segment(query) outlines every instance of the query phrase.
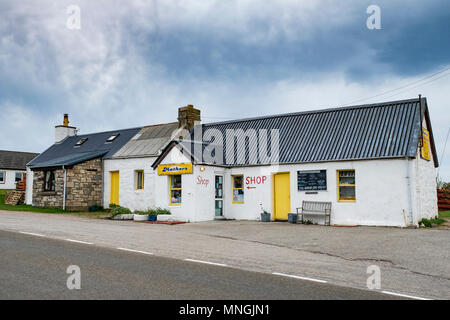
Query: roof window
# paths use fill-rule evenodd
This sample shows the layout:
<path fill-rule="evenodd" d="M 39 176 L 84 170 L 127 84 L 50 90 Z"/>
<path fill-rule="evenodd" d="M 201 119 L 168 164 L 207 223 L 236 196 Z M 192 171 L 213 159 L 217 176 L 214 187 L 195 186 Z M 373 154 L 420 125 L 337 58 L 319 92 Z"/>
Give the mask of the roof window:
<path fill-rule="evenodd" d="M 108 143 L 113 142 L 120 134 L 118 133 L 116 134 L 114 134 L 109 137 L 106 141 Z"/>
<path fill-rule="evenodd" d="M 74 145 L 76 146 L 80 146 L 85 143 L 88 139 L 89 138 L 82 138 Z"/>

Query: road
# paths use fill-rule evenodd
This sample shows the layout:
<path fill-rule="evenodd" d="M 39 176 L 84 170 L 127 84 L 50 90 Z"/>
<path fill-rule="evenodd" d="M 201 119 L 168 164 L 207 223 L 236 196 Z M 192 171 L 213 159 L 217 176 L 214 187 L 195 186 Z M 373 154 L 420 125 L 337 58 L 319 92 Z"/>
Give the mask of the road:
<path fill-rule="evenodd" d="M 4 231 L 0 231 L 0 299 L 203 299 L 358 299 L 394 299 L 398 298 L 377 292 L 327 284 L 219 266 L 186 261 L 103 247 L 87 244 Z M 68 290 L 66 282 L 69 276 L 66 272 L 69 265 L 79 266 L 81 273 L 81 289 Z"/>

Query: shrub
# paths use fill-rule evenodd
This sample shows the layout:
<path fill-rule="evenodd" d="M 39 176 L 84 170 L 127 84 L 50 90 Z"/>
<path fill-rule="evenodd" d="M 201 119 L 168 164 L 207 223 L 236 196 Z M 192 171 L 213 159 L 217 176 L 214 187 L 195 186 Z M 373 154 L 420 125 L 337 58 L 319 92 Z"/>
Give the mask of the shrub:
<path fill-rule="evenodd" d="M 422 225 L 427 228 L 429 228 L 433 227 L 433 224 L 438 225 L 439 225 L 445 222 L 445 220 L 441 219 L 436 216 L 436 217 L 432 219 L 428 219 L 424 218 L 420 221 L 419 222 L 419 226 L 423 226 Z"/>
<path fill-rule="evenodd" d="M 148 209 L 147 211 L 143 212 L 142 213 L 142 214 L 155 215 L 169 215 L 171 214 L 170 210 L 158 207 L 156 208 Z"/>
<path fill-rule="evenodd" d="M 111 205 L 111 217 L 113 217 L 117 215 L 126 214 L 130 214 L 132 213 L 130 209 L 116 205 Z"/>

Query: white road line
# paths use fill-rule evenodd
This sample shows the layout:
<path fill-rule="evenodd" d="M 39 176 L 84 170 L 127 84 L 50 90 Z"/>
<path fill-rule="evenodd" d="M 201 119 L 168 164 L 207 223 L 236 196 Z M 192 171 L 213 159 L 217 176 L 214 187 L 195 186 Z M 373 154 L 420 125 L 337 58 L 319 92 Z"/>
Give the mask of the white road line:
<path fill-rule="evenodd" d="M 275 275 L 288 277 L 297 279 L 311 281 L 321 283 L 327 283 L 327 281 L 323 280 L 316 279 L 305 277 L 298 276 L 294 275 L 285 274 L 276 272 L 271 273 L 274 275 Z"/>
<path fill-rule="evenodd" d="M 402 294 L 392 292 L 388 291 L 382 291 L 382 293 L 388 294 L 390 295 L 402 297 L 414 299 L 419 300 L 433 300 L 431 299 L 425 298 L 414 296 Z"/>
<path fill-rule="evenodd" d="M 220 266 L 225 267 L 228 265 L 224 264 L 211 262 L 198 260 L 192 259 L 184 259 L 185 261 L 201 263 L 206 264 Z"/>
<path fill-rule="evenodd" d="M 46 237 L 45 235 L 41 234 L 26 232 L 21 232 L 19 233 L 29 235 L 41 237 Z"/>
<path fill-rule="evenodd" d="M 64 239 L 67 241 L 77 243 L 91 245 L 93 245 L 93 243 L 83 241 L 70 239 Z"/>
<path fill-rule="evenodd" d="M 120 250 L 132 252 L 137 253 L 145 254 L 149 255 L 153 255 L 153 253 L 144 251 L 137 250 L 125 248 L 118 247 L 117 249 Z"/>

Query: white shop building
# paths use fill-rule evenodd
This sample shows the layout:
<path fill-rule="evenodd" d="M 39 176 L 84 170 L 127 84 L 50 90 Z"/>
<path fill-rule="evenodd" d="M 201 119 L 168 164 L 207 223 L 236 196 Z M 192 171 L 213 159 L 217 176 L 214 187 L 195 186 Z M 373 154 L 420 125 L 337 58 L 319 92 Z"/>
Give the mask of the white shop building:
<path fill-rule="evenodd" d="M 188 221 L 204 221 L 216 219 L 240 219 L 259 220 L 262 209 L 269 211 L 273 220 L 286 220 L 288 213 L 295 212 L 304 200 L 332 202 L 331 225 L 365 225 L 398 226 L 416 225 L 421 219 L 437 216 L 437 210 L 435 169 L 438 164 L 426 98 L 350 107 L 338 108 L 198 125 L 191 131 L 191 139 L 187 136 L 169 143 L 152 164 L 152 197 L 155 206 L 169 208 L 172 213 L 172 219 Z"/>

